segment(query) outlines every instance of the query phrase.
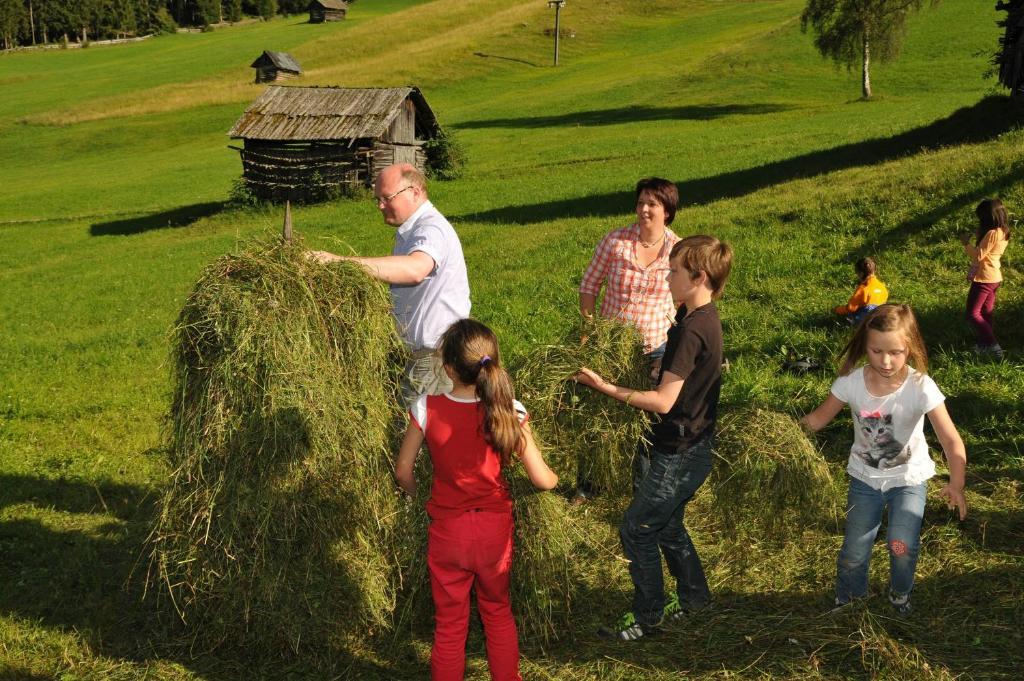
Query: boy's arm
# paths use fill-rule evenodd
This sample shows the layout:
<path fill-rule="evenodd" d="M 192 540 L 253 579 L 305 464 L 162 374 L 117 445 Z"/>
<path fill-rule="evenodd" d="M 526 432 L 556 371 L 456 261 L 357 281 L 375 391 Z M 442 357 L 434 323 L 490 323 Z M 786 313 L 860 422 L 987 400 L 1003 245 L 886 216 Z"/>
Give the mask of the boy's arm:
<path fill-rule="evenodd" d="M 967 507 L 964 492 L 966 464 L 966 452 L 962 439 L 952 421 L 944 404 L 940 405 L 926 414 L 939 440 L 946 458 L 949 470 L 949 482 L 940 490 L 939 495 L 945 498 L 950 509 L 957 508 L 962 521 L 967 515 Z"/>
<path fill-rule="evenodd" d="M 522 427 L 524 439 L 524 445 L 520 457 L 529 478 L 534 487 L 543 490 L 550 490 L 558 484 L 558 476 L 547 465 L 534 440 L 529 424 L 523 422 Z"/>
<path fill-rule="evenodd" d="M 830 393 L 828 397 L 820 406 L 799 420 L 800 425 L 812 432 L 816 432 L 828 425 L 842 409 L 846 404 Z"/>
<path fill-rule="evenodd" d="M 411 496 L 416 496 L 416 484 L 414 472 L 414 466 L 415 460 L 424 439 L 422 431 L 414 424 L 410 422 L 403 438 L 395 466 L 395 473 L 398 484 L 403 490 Z"/>
<path fill-rule="evenodd" d="M 614 385 L 606 381 L 590 369 L 583 367 L 575 377 L 577 381 L 628 405 L 647 411 L 662 414 L 667 413 L 675 403 L 682 389 L 684 382 L 683 378 L 669 371 L 664 371 L 659 385 L 653 390 L 640 391 Z"/>

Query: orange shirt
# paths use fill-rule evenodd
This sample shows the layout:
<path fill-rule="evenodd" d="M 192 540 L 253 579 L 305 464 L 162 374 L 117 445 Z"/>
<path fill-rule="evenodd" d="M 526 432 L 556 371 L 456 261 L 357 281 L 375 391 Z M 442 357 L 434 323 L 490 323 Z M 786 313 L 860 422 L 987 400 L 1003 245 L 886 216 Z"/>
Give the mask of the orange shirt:
<path fill-rule="evenodd" d="M 974 273 L 971 281 L 981 283 L 996 283 L 1002 281 L 1000 258 L 1007 246 L 1008 242 L 1006 232 L 1001 228 L 995 228 L 986 233 L 977 247 L 969 243 L 964 245 L 965 252 L 971 257 L 971 267 Z"/>
<path fill-rule="evenodd" d="M 836 314 L 843 315 L 853 314 L 866 305 L 881 305 L 887 302 L 888 296 L 887 286 L 874 275 L 870 275 L 867 279 L 858 286 L 846 305 L 837 306 L 834 310 Z"/>

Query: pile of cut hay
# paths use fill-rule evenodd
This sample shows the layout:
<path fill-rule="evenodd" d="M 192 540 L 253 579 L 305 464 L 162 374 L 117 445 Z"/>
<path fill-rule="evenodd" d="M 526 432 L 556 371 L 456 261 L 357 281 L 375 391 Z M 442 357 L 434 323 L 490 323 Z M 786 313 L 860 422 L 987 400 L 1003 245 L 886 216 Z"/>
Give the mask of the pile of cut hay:
<path fill-rule="evenodd" d="M 827 462 L 805 434 L 796 419 L 785 413 L 761 409 L 742 409 L 719 415 L 715 464 L 710 477 L 717 517 L 726 536 L 782 542 L 798 537 L 804 529 L 821 526 L 824 521 L 834 521 L 836 512 L 834 484 Z"/>
<path fill-rule="evenodd" d="M 174 395 L 169 422 L 169 458 L 173 470 L 150 541 L 150 583 L 174 608 L 189 629 L 197 651 L 237 644 L 257 655 L 325 660 L 353 637 L 362 639 L 389 626 L 400 581 L 394 551 L 399 502 L 392 476 L 391 435 L 398 416 L 397 378 L 404 349 L 393 325 L 388 291 L 357 266 L 345 263 L 325 266 L 305 258 L 301 245 L 255 243 L 239 254 L 222 257 L 205 270 L 182 309 L 173 338 Z"/>
<path fill-rule="evenodd" d="M 592 320 L 583 321 L 562 344 L 542 347 L 531 353 L 514 372 L 517 395 L 529 411 L 533 428 L 548 446 L 544 453 L 549 462 L 564 480 L 573 480 L 570 476 L 580 474 L 591 481 L 597 489 L 615 493 L 628 493 L 630 488 L 632 460 L 638 444 L 647 432 L 648 420 L 645 412 L 626 405 L 574 381 L 573 377 L 583 365 L 593 370 L 605 380 L 618 385 L 644 390 L 650 388 L 649 361 L 644 357 L 642 336 L 635 327 L 595 316 Z"/>
<path fill-rule="evenodd" d="M 579 582 L 578 563 L 572 559 L 576 554 L 576 543 L 587 534 L 574 529 L 577 522 L 570 513 L 565 499 L 551 492 L 535 490 L 522 465 L 512 465 L 506 472 L 514 503 L 514 520 L 515 526 L 512 575 L 512 606 L 516 616 L 518 633 L 521 640 L 541 646 L 565 637 L 572 632 L 571 610 L 575 589 Z"/>

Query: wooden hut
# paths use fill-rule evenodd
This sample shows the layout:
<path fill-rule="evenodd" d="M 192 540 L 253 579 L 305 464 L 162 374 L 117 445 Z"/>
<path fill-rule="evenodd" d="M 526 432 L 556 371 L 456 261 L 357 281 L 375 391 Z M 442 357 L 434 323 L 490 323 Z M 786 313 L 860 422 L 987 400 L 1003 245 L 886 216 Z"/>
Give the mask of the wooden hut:
<path fill-rule="evenodd" d="M 309 23 L 322 23 L 332 21 L 339 21 L 345 19 L 347 12 L 347 3 L 343 0 L 312 0 L 308 6 L 309 15 Z"/>
<path fill-rule="evenodd" d="M 244 113 L 228 134 L 232 139 L 243 139 L 243 148 L 232 147 L 240 152 L 245 182 L 254 194 L 264 200 L 318 201 L 335 196 L 353 187 L 370 185 L 381 169 L 393 163 L 408 162 L 425 171 L 427 161 L 423 143 L 437 136 L 440 131 L 436 118 L 420 91 L 414 87 L 376 88 L 298 87 L 270 86 Z"/>
<path fill-rule="evenodd" d="M 255 83 L 271 82 L 298 77 L 302 72 L 301 68 L 294 58 L 289 54 L 282 52 L 264 51 L 250 66 L 256 70 Z"/>

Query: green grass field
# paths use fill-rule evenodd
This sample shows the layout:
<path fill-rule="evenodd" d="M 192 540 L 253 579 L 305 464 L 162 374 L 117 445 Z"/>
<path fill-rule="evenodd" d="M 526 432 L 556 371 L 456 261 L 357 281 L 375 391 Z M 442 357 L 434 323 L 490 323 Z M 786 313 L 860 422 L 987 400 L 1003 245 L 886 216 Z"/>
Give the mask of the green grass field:
<path fill-rule="evenodd" d="M 731 546 L 699 497 L 688 519 L 719 602 L 711 615 L 673 626 L 663 638 L 618 647 L 597 641 L 589 632 L 627 607 L 631 590 L 614 531 L 623 500 L 606 500 L 584 511 L 607 521 L 606 549 L 566 643 L 544 650 L 524 641 L 523 675 L 531 679 L 807 678 L 1017 679 L 1024 664 L 1024 412 L 1024 300 L 1017 238 L 1007 252 L 996 320 L 1008 360 L 992 364 L 969 353 L 973 338 L 962 318 L 966 265 L 956 235 L 974 228 L 973 207 L 984 196 L 999 196 L 1019 215 L 1024 209 L 1024 112 L 983 76 L 999 36 L 991 4 L 949 0 L 912 18 L 902 58 L 873 70 L 874 100 L 859 101 L 859 77 L 822 60 L 799 29 L 800 0 L 575 0 L 561 18 L 577 35 L 562 42 L 562 66 L 551 68 L 551 11 L 535 0 L 362 0 L 342 23 L 313 27 L 294 17 L 119 46 L 0 54 L 0 561 L 0 679 L 77 679 L 424 678 L 430 627 L 417 627 L 413 643 L 397 652 L 363 647 L 330 671 L 253 662 L 249 651 L 200 652 L 181 645 L 174 626 L 143 595 L 138 561 L 168 469 L 158 450 L 170 393 L 168 333 L 202 267 L 247 239 L 280 227 L 280 209 L 230 210 L 224 205 L 241 166 L 224 133 L 259 92 L 248 65 L 264 49 L 291 51 L 306 70 L 305 84 L 358 86 L 416 84 L 469 154 L 465 178 L 431 185 L 431 198 L 454 223 L 464 243 L 477 317 L 496 328 L 510 362 L 561 336 L 577 314 L 575 287 L 600 235 L 631 220 L 633 183 L 644 175 L 676 180 L 684 204 L 673 226 L 681 234 L 712 232 L 734 244 L 737 261 L 721 307 L 729 362 L 722 409 L 754 405 L 801 415 L 826 396 L 832 373 L 797 378 L 779 373 L 784 347 L 833 360 L 847 337 L 827 316 L 854 288 L 853 260 L 871 253 L 895 300 L 913 304 L 922 323 L 937 380 L 967 446 L 969 518 L 957 523 L 932 494 L 926 516 L 913 619 L 894 621 L 881 597 L 837 617 L 821 617 L 833 580 L 841 527 L 795 528 L 786 545 Z M 369 201 L 343 201 L 295 209 L 295 227 L 311 247 L 371 254 L 388 253 L 393 235 Z M 851 422 L 844 415 L 818 437 L 838 480 L 842 480 Z M 488 678 L 478 624 L 470 635 L 470 679 Z M 889 569 L 880 543 L 872 567 L 873 591 L 882 592 Z"/>

